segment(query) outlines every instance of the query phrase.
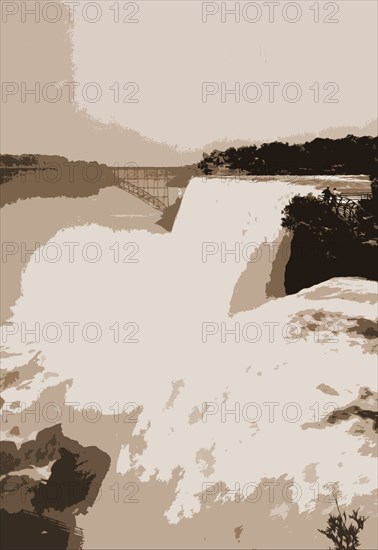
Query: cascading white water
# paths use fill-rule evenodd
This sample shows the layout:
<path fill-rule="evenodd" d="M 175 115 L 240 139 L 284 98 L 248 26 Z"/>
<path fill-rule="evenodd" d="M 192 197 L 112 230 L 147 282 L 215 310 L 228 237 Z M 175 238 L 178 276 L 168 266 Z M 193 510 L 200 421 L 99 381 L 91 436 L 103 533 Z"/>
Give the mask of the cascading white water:
<path fill-rule="evenodd" d="M 299 508 L 306 511 L 314 496 L 312 483 L 305 481 L 304 469 L 314 463 L 319 486 L 337 479 L 346 499 L 374 490 L 375 460 L 359 453 L 363 438 L 349 435 L 350 421 L 324 429 L 304 429 L 305 424 L 316 424 L 329 412 L 328 405 L 344 407 L 356 398 L 360 387 L 376 388 L 374 359 L 363 353 L 359 345 L 350 346 L 352 337 L 345 329 L 338 332 L 336 341 L 325 341 L 324 333 L 319 339 L 306 329 L 315 310 L 320 309 L 343 328 L 346 318 L 373 318 L 373 305 L 364 299 L 364 292 L 375 292 L 373 283 L 347 279 L 317 286 L 335 292 L 326 302 L 308 291 L 266 302 L 265 289 L 272 264 L 263 269 L 257 260 L 249 271 L 250 292 L 259 296 L 260 307 L 230 316 L 230 304 L 239 276 L 246 270 L 248 258 L 225 253 L 239 243 L 241 251 L 252 242 L 251 253 L 264 243 L 278 243 L 282 207 L 297 193 L 306 194 L 316 189 L 279 181 L 261 182 L 208 180 L 197 179 L 190 181 L 171 235 L 150 234 L 146 231 L 117 232 L 95 225 L 60 231 L 51 241 L 66 251 L 65 243 L 79 243 L 74 263 L 66 255 L 56 263 L 41 261 L 35 253 L 22 278 L 22 295 L 12 311 L 17 333 L 6 338 L 9 350 L 23 352 L 22 357 L 9 357 L 8 368 L 18 365 L 35 350 L 42 351 L 44 371 L 57 374 L 53 378 L 38 374 L 23 389 L 9 388 L 4 398 L 9 402 L 21 400 L 32 405 L 44 389 L 70 379 L 65 401 L 79 403 L 77 409 L 90 402 L 98 404 L 103 414 L 111 415 L 113 404 L 137 403 L 143 407 L 133 434 L 142 434 L 146 445 L 140 454 L 128 455 L 127 440 L 119 436 L 119 456 L 111 458 L 121 472 L 142 466 L 140 480 L 145 483 L 158 471 L 158 479 L 168 481 L 177 466 L 183 471 L 174 500 L 165 516 L 174 523 L 201 510 L 199 495 L 206 484 L 224 482 L 229 488 L 242 487 L 268 477 L 293 479 L 303 488 Z M 30 330 L 38 321 L 42 327 L 54 321 L 62 330 L 56 343 L 22 337 L 21 325 Z M 90 321 L 102 327 L 98 343 L 90 343 L 82 335 L 82 327 Z M 102 255 L 95 263 L 83 259 L 81 252 L 86 243 L 95 243 Z M 137 343 L 121 342 L 128 333 L 121 329 L 127 321 L 138 324 Z M 73 343 L 69 341 L 67 322 L 79 323 Z M 212 455 L 211 467 L 197 455 L 204 450 Z M 340 299 L 343 288 L 362 299 Z M 332 396 L 317 389 L 322 383 L 336 390 Z M 123 263 L 123 259 L 136 249 L 136 263 Z M 120 342 L 114 342 L 115 323 L 120 323 Z M 362 471 L 368 480 L 361 486 L 356 481 Z M 303 331 L 298 333 L 298 318 L 304 322 Z M 346 364 L 360 366 L 355 369 L 346 368 Z M 180 388 L 173 396 L 172 385 Z M 100 439 L 92 442 L 102 448 Z M 136 244 L 123 250 L 126 243 Z"/>

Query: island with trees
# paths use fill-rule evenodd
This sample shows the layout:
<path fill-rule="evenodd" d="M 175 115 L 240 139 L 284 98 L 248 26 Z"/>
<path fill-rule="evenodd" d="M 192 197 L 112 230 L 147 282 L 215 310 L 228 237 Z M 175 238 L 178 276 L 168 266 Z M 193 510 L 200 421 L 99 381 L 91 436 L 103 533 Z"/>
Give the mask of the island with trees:
<path fill-rule="evenodd" d="M 215 150 L 208 154 L 204 153 L 198 167 L 205 176 L 213 177 L 237 175 L 239 177 L 268 176 L 345 175 L 369 175 L 371 183 L 371 192 L 355 200 L 352 209 L 345 206 L 347 202 L 337 203 L 331 192 L 332 200 L 310 194 L 295 196 L 283 210 L 282 226 L 291 232 L 291 253 L 285 269 L 285 289 L 288 294 L 296 293 L 302 289 L 338 276 L 354 276 L 377 280 L 378 253 L 378 137 L 357 137 L 349 135 L 341 139 L 327 139 L 317 138 L 310 142 L 291 145 L 279 142 L 265 143 L 259 146 L 253 145 L 237 148 L 231 147 L 224 151 Z"/>

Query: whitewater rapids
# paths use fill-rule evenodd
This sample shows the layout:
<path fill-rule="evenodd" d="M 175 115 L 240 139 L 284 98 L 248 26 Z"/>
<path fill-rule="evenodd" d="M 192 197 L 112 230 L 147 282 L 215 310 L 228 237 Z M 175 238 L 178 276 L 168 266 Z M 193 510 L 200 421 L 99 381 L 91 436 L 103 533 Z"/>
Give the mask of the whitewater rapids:
<path fill-rule="evenodd" d="M 370 495 L 376 487 L 377 475 L 374 454 L 360 450 L 370 445 L 366 434 L 350 434 L 357 417 L 327 425 L 325 419 L 330 412 L 360 402 L 366 388 L 377 392 L 376 361 L 366 348 L 366 340 L 353 329 L 361 321 L 374 320 L 376 283 L 352 278 L 333 279 L 292 296 L 268 297 L 266 292 L 273 261 L 262 251 L 273 242 L 275 260 L 283 234 L 280 224 L 283 208 L 294 194 L 320 193 L 315 188 L 282 182 L 204 181 L 198 178 L 190 181 L 171 234 L 152 234 L 146 231 L 116 231 L 93 224 L 59 231 L 49 243 L 67 252 L 67 243 L 77 243 L 73 263 L 66 252 L 55 264 L 34 254 L 22 276 L 22 294 L 13 309 L 12 323 L 15 333 L 8 327 L 5 348 L 9 353 L 20 353 L 4 360 L 6 370 L 24 365 L 37 354 L 42 370 L 21 387 L 11 387 L 2 394 L 6 402 L 22 401 L 28 406 L 44 398 L 48 390 L 66 382 L 64 403 L 73 403 L 78 412 L 90 402 L 104 416 L 112 417 L 115 405 L 136 404 L 141 408 L 132 435 L 117 424 L 117 451 L 112 458 L 112 469 L 123 475 L 133 470 L 142 484 L 154 479 L 167 483 L 177 469 L 181 472 L 175 494 L 164 514 L 170 525 L 195 516 L 205 506 L 201 495 L 213 484 L 221 482 L 231 490 L 217 496 L 221 501 L 234 500 L 239 486 L 242 499 L 249 496 L 261 480 L 284 477 L 301 487 L 301 497 L 296 503 L 300 513 L 314 508 L 314 481 L 322 491 L 324 484 L 337 481 L 346 505 L 357 496 Z M 230 306 L 240 277 L 245 274 L 256 306 L 247 311 L 232 312 Z M 55 323 L 62 331 L 56 343 L 26 333 L 37 324 Z M 98 341 L 91 343 L 92 331 L 84 338 L 80 329 L 88 323 L 102 327 Z M 241 254 L 226 253 L 236 245 L 262 256 L 252 263 Z M 101 420 L 96 438 L 94 429 L 84 442 L 101 448 Z M 86 245 L 89 255 L 101 250 L 98 261 L 90 261 L 80 253 Z M 66 323 L 78 323 L 74 341 L 70 342 Z M 68 436 L 74 428 L 68 420 L 60 419 Z M 135 450 L 132 441 L 142 439 L 144 444 Z M 19 443 L 17 436 L 3 435 Z M 313 477 L 305 474 L 312 467 Z M 46 422 L 35 429 L 50 425 Z"/>

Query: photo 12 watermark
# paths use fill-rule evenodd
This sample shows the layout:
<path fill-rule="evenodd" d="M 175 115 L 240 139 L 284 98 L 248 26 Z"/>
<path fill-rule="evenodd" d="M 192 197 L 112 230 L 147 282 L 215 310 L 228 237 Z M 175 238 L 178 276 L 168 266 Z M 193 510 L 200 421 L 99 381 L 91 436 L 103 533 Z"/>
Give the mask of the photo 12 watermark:
<path fill-rule="evenodd" d="M 239 322 L 223 321 L 220 322 L 210 321 L 203 322 L 201 326 L 201 339 L 202 343 L 240 344 L 243 343 L 249 344 L 266 343 L 272 344 L 284 342 L 291 345 L 303 341 L 308 341 L 310 333 L 315 343 L 326 344 L 335 344 L 339 342 L 337 337 L 340 330 L 337 323 L 322 323 L 315 326 L 308 327 L 304 326 L 297 322 L 282 323 L 274 320 L 260 322 L 253 321 L 243 323 Z"/>
<path fill-rule="evenodd" d="M 31 82 L 2 81 L 1 86 L 1 103 L 5 104 L 16 101 L 23 104 L 30 103 L 45 103 L 54 104 L 62 102 L 69 104 L 73 104 L 78 101 L 93 104 L 98 103 L 101 101 L 111 102 L 115 104 L 138 104 L 140 101 L 140 87 L 138 83 L 134 81 L 122 82 L 112 82 L 107 85 L 95 81 L 85 82 L 68 81 L 56 82 L 52 81 L 46 82 L 41 82 L 37 81 Z"/>
<path fill-rule="evenodd" d="M 61 263 L 72 264 L 79 262 L 84 262 L 90 264 L 97 264 L 104 261 L 116 264 L 138 264 L 140 260 L 140 244 L 136 242 L 115 242 L 105 248 L 101 243 L 93 241 L 84 242 L 74 241 L 68 241 L 61 243 L 50 241 L 43 245 L 39 243 L 14 242 L 10 241 L 1 243 L 1 263 L 4 264 L 16 260 L 23 264 L 27 264 L 33 256 L 33 262 L 38 264 L 42 263 L 53 264 Z"/>
<path fill-rule="evenodd" d="M 115 402 L 106 407 L 94 401 L 82 403 L 78 402 L 79 401 L 59 403 L 55 401 L 44 402 L 38 401 L 30 405 L 23 401 L 15 402 L 11 401 L 9 402 L 5 401 L 1 410 L 1 421 L 5 426 L 9 420 L 14 421 L 15 417 L 20 425 L 32 422 L 36 424 L 45 423 L 55 425 L 56 423 L 63 422 L 71 424 L 82 422 L 94 424 L 111 421 L 116 424 L 136 424 L 140 413 L 143 407 L 135 402 L 130 401 L 125 403 Z"/>
<path fill-rule="evenodd" d="M 272 401 L 266 401 L 262 402 L 250 401 L 245 403 L 224 401 L 220 403 L 216 402 L 202 402 L 202 423 L 240 423 L 255 424 L 262 421 L 270 423 L 286 423 L 293 424 L 300 423 L 310 415 L 311 422 L 318 423 L 325 417 L 340 409 L 338 403 L 332 402 L 322 404 L 315 402 L 308 405 L 304 405 L 295 401 L 286 402 Z"/>
<path fill-rule="evenodd" d="M 321 1 L 313 2 L 303 1 L 299 2 L 282 0 L 280 1 L 242 1 L 238 2 L 224 1 L 220 1 L 202 2 L 201 11 L 202 23 L 208 23 L 237 24 L 244 23 L 251 24 L 278 23 L 297 24 L 301 22 L 308 22 L 330 24 L 336 24 L 340 22 L 340 2 Z"/>
<path fill-rule="evenodd" d="M 53 321 L 43 322 L 39 321 L 33 322 L 7 322 L 1 325 L 0 330 L 0 340 L 1 344 L 9 344 L 16 339 L 24 344 L 39 344 L 43 342 L 49 344 L 74 344 L 81 343 L 93 345 L 105 341 L 109 343 L 120 344 L 138 344 L 140 341 L 140 324 L 134 321 L 122 322 L 116 321 L 110 325 L 91 320 L 86 322 L 68 320 L 61 322 Z"/>
<path fill-rule="evenodd" d="M 15 21 L 25 24 L 48 23 L 48 24 L 67 23 L 72 24 L 79 21 L 92 25 L 104 21 L 120 24 L 135 24 L 140 23 L 141 11 L 141 3 L 121 0 L 80 1 L 76 0 L 64 0 L 63 2 L 43 0 L 45 1 L 21 0 L 15 1 L 3 0 L 1 3 L 1 20 L 3 24 Z"/>
<path fill-rule="evenodd" d="M 310 84 L 310 85 L 294 81 L 282 83 L 278 81 L 271 81 L 261 82 L 251 81 L 247 82 L 233 81 L 210 81 L 202 83 L 201 95 L 202 103 L 245 103 L 254 104 L 262 102 L 271 104 L 281 102 L 292 104 L 296 104 L 300 102 L 309 101 L 317 104 L 321 103 L 328 104 L 336 104 L 340 102 L 340 85 L 336 82 L 326 82 L 322 83 L 317 81 Z"/>

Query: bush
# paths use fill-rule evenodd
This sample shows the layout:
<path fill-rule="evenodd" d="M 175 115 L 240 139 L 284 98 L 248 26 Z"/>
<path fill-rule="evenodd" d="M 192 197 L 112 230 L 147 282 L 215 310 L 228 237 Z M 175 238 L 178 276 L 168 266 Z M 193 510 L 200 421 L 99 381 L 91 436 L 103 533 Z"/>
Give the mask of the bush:
<path fill-rule="evenodd" d="M 325 530 L 319 529 L 317 530 L 328 538 L 334 542 L 334 550 L 356 550 L 360 545 L 358 534 L 363 530 L 365 522 L 368 518 L 359 514 L 359 510 L 353 510 L 352 514 L 348 514 L 348 518 L 352 519 L 348 526 L 346 512 L 341 513 L 339 506 L 338 499 L 339 492 L 338 489 L 337 484 L 331 484 L 332 491 L 332 495 L 335 501 L 337 507 L 338 513 L 337 515 L 330 514 L 327 522 L 328 526 Z"/>

